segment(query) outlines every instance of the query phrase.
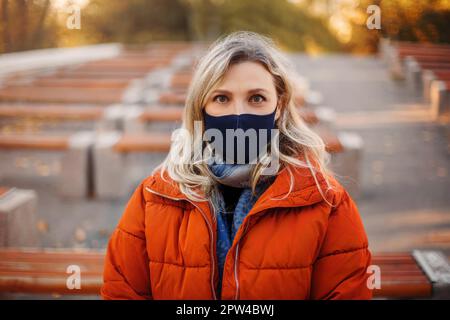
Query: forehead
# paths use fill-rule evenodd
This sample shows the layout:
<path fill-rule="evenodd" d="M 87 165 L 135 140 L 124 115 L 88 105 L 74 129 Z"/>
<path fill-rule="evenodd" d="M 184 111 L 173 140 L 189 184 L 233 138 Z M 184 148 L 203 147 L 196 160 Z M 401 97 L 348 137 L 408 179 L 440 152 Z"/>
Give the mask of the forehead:
<path fill-rule="evenodd" d="M 231 65 L 224 75 L 221 81 L 217 87 L 217 89 L 230 90 L 228 91 L 239 90 L 250 90 L 256 88 L 262 88 L 271 91 L 275 91 L 274 79 L 272 75 L 264 66 L 259 63 L 247 61 Z"/>

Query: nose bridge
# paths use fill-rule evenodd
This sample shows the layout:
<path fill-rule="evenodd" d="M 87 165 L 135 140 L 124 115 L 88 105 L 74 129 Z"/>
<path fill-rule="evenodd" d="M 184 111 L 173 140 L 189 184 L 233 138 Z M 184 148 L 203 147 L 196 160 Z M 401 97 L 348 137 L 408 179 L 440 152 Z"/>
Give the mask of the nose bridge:
<path fill-rule="evenodd" d="M 233 108 L 232 112 L 235 114 L 239 115 L 246 112 L 246 100 L 238 96 L 237 97 L 233 102 Z"/>

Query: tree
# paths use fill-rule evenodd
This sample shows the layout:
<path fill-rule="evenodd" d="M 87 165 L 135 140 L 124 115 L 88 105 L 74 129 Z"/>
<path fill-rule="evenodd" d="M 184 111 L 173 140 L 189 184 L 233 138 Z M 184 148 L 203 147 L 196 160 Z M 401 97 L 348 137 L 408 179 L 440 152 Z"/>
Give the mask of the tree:
<path fill-rule="evenodd" d="M 55 31 L 50 28 L 51 22 L 49 21 L 56 18 L 50 15 L 50 0 L 16 0 L 12 1 L 8 0 L 1 0 L 0 13 L 2 19 L 0 23 L 1 37 L 0 48 L 0 52 L 6 52 L 19 51 L 45 47 L 54 46 L 56 42 L 55 39 Z"/>

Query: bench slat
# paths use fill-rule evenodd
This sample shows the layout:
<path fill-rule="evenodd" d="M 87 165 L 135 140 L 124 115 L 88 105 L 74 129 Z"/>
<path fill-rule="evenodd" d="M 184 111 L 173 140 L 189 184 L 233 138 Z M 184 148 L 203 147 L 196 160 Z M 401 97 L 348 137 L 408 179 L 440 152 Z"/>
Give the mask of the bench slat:
<path fill-rule="evenodd" d="M 142 135 L 134 134 L 124 135 L 117 143 L 114 147 L 115 151 L 123 153 L 132 152 L 168 152 L 170 148 L 171 138 L 171 134 L 164 134 L 152 134 Z"/>
<path fill-rule="evenodd" d="M 81 277 L 81 289 L 69 290 L 66 285 L 67 275 L 63 277 L 19 277 L 21 278 L 13 277 L 1 277 L 0 282 L 0 292 L 20 293 L 43 294 L 48 293 L 84 295 L 92 294 L 93 295 L 98 295 L 100 291 L 101 281 L 98 276 L 92 277 L 87 276 L 85 277 Z"/>
<path fill-rule="evenodd" d="M 20 135 L 4 135 L 0 135 L 0 149 L 26 149 L 49 150 L 58 150 L 56 151 L 67 150 L 69 147 L 69 136 L 42 136 L 30 135 L 26 134 Z"/>
<path fill-rule="evenodd" d="M 374 290 L 373 294 L 375 298 L 379 297 L 400 298 L 406 298 L 410 297 L 419 298 L 426 298 L 430 297 L 432 293 L 432 289 L 431 284 L 419 283 L 412 283 L 406 284 L 403 282 L 390 282 L 386 283 L 382 283 L 382 290 Z"/>
<path fill-rule="evenodd" d="M 61 106 L 51 106 L 17 105 L 19 106 L 11 105 L 0 105 L 0 118 L 14 118 L 18 117 L 35 118 L 57 119 L 66 120 L 99 120 L 102 116 L 104 112 L 104 107 L 98 106 L 89 107 Z"/>
<path fill-rule="evenodd" d="M 24 86 L 15 86 L 13 87 L 6 87 L 0 90 L 0 100 L 5 101 L 55 102 L 64 103 L 113 103 L 121 101 L 122 97 L 122 93 L 121 90 L 106 88 L 54 88 L 48 87 L 36 88 Z"/>
<path fill-rule="evenodd" d="M 164 121 L 168 122 L 177 121 L 181 121 L 183 112 L 183 108 L 177 107 L 150 107 L 146 108 L 139 118 L 140 120 L 145 122 L 148 121 Z"/>
<path fill-rule="evenodd" d="M 43 87 L 62 87 L 99 88 L 109 88 L 122 89 L 126 87 L 130 84 L 130 81 L 126 79 L 91 79 L 69 78 L 65 78 L 51 77 L 53 78 L 47 77 L 49 78 L 40 78 L 33 81 L 30 85 L 34 86 Z"/>

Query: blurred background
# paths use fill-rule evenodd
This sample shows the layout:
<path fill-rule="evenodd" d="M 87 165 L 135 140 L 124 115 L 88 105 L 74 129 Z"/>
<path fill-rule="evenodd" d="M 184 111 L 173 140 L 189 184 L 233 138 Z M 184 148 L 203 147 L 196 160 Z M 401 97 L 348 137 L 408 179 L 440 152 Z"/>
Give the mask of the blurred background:
<path fill-rule="evenodd" d="M 118 42 L 132 44 L 145 44 L 157 40 L 178 40 L 187 41 L 212 40 L 223 34 L 238 30 L 251 30 L 268 35 L 277 40 L 284 49 L 292 51 L 304 51 L 308 53 L 333 52 L 376 53 L 379 37 L 388 37 L 394 40 L 446 43 L 450 42 L 450 36 L 447 31 L 450 17 L 449 0 L 421 0 L 417 1 L 399 0 L 384 1 L 354 0 L 296 0 L 276 1 L 264 0 L 256 1 L 244 0 L 240 1 L 226 0 L 108 0 L 2 0 L 0 28 L 1 35 L 0 52 L 13 52 L 40 48 L 67 47 L 109 42 Z M 371 32 L 366 27 L 367 14 L 366 10 L 369 5 L 378 5 L 382 13 L 381 29 Z M 68 14 L 75 6 L 81 10 L 82 29 L 73 30 L 66 27 Z"/>
<path fill-rule="evenodd" d="M 179 126 L 185 97 L 195 64 L 211 42 L 223 35 L 240 30 L 254 31 L 272 38 L 288 57 L 295 71 L 295 101 L 302 118 L 322 136 L 332 157 L 331 166 L 358 205 L 375 259 L 387 276 L 376 296 L 380 298 L 407 297 L 432 297 L 436 292 L 422 261 L 433 260 L 450 283 L 450 267 L 444 261 L 450 254 L 450 0 L 276 0 L 0 0 L 0 298 L 98 298 L 104 250 L 131 194 L 137 186 L 167 154 L 171 132 Z M 71 264 L 82 266 L 82 290 L 71 290 L 66 286 L 67 266 Z"/>
<path fill-rule="evenodd" d="M 67 47 L 106 42 L 117 42 L 133 44 L 145 44 L 157 40 L 212 40 L 223 34 L 238 30 L 251 30 L 265 34 L 277 40 L 284 49 L 294 51 L 304 51 L 310 53 L 336 51 L 359 53 L 372 53 L 376 51 L 379 37 L 387 37 L 396 40 L 449 43 L 450 37 L 447 31 L 450 18 L 449 2 L 445 0 L 416 1 L 400 0 L 383 1 L 331 0 L 249 1 L 215 0 L 133 0 L 125 2 L 118 0 L 2 0 L 0 28 L 1 35 L 0 52 L 11 52 L 42 48 Z M 367 15 L 366 8 L 370 5 L 378 5 L 383 13 L 380 30 L 376 32 L 368 32 L 366 25 Z M 69 12 L 75 6 L 81 9 L 83 27 L 76 31 L 66 28 L 66 20 Z"/>

